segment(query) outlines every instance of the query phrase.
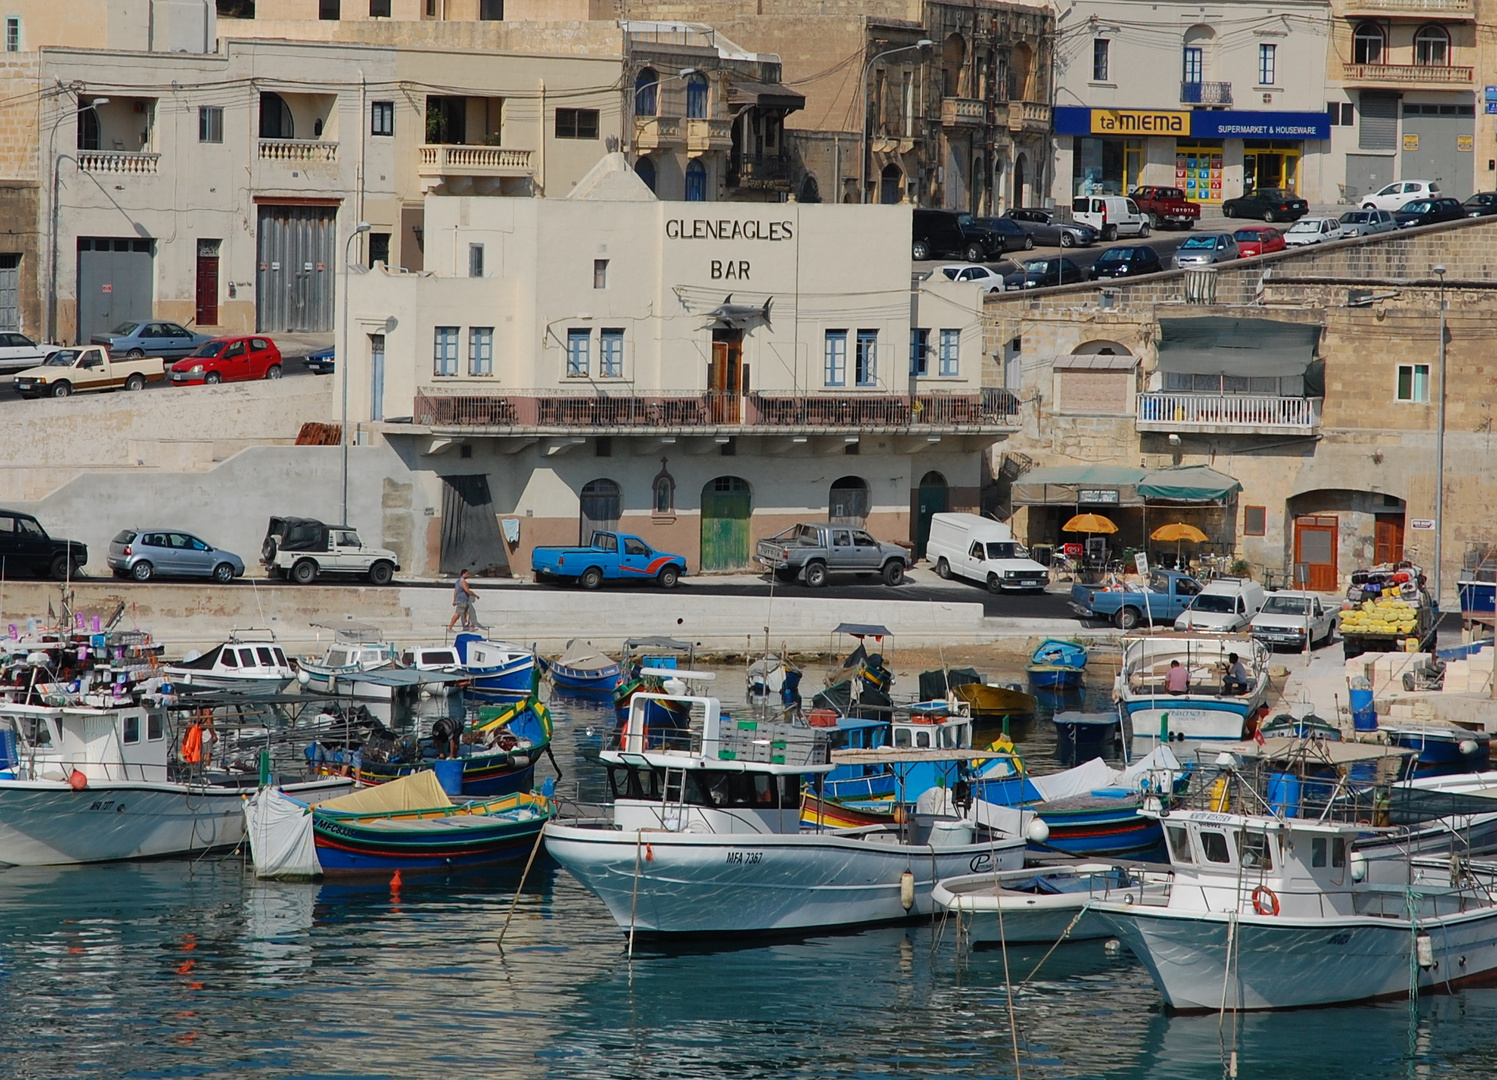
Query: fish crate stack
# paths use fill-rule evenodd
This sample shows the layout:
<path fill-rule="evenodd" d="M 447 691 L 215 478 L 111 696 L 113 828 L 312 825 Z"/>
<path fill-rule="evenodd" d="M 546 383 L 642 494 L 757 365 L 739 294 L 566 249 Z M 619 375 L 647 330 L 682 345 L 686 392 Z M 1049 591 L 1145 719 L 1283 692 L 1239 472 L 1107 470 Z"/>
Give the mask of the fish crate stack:
<path fill-rule="evenodd" d="M 730 720 L 724 716 L 719 736 L 718 759 L 801 766 L 825 765 L 830 761 L 830 739 L 827 730 L 796 727 L 788 724 L 760 722 L 753 720 Z"/>

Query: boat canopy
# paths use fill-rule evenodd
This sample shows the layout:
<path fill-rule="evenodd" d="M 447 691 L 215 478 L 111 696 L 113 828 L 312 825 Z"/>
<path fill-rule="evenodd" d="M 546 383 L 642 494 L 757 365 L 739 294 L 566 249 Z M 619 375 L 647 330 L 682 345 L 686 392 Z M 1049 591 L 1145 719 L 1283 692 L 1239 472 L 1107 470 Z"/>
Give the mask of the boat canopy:
<path fill-rule="evenodd" d="M 435 771 L 427 769 L 411 773 L 386 783 L 365 788 L 318 804 L 318 809 L 347 813 L 374 814 L 429 809 L 454 805 L 439 783 Z"/>
<path fill-rule="evenodd" d="M 885 627 L 879 624 L 840 623 L 834 630 L 833 634 L 844 634 L 861 638 L 866 637 L 882 638 L 891 636 L 891 632 Z"/>

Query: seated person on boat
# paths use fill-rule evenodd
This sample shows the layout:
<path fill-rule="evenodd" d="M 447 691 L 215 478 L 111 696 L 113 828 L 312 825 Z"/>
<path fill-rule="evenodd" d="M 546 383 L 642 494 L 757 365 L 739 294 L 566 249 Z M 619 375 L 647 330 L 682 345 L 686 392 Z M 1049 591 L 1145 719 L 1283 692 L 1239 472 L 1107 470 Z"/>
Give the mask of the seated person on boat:
<path fill-rule="evenodd" d="M 1166 691 L 1171 694 L 1183 694 L 1189 691 L 1189 670 L 1182 666 L 1178 660 L 1172 660 L 1166 676 L 1165 685 Z"/>
<path fill-rule="evenodd" d="M 1221 695 L 1226 696 L 1240 696 L 1247 692 L 1249 685 L 1248 673 L 1236 652 L 1229 653 L 1226 672 L 1223 677 Z"/>

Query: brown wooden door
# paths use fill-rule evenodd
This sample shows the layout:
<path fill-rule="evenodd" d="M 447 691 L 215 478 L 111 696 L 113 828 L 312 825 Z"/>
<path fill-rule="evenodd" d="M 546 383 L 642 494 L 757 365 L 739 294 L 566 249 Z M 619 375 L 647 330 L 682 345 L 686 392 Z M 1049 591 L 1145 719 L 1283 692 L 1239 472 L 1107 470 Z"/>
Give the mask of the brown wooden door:
<path fill-rule="evenodd" d="M 1405 515 L 1377 515 L 1375 521 L 1375 564 L 1395 563 L 1403 559 Z"/>
<path fill-rule="evenodd" d="M 742 331 L 734 330 L 714 330 L 712 360 L 709 366 L 708 387 L 712 422 L 719 424 L 735 424 L 740 422 L 742 385 Z"/>
<path fill-rule="evenodd" d="M 1294 563 L 1306 565 L 1308 579 L 1305 584 L 1310 590 L 1322 592 L 1338 592 L 1337 554 L 1338 520 L 1334 515 L 1296 518 L 1294 538 Z"/>
<path fill-rule="evenodd" d="M 218 255 L 198 255 L 196 267 L 196 325 L 201 326 L 218 326 L 219 260 Z"/>

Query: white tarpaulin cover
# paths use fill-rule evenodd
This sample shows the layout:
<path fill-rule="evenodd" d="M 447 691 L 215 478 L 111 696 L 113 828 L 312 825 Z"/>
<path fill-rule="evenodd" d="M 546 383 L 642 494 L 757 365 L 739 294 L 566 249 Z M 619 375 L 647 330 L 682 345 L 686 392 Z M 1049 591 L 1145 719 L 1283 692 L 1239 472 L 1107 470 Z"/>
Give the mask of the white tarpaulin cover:
<path fill-rule="evenodd" d="M 1044 801 L 1050 801 L 1088 794 L 1094 790 L 1113 786 L 1117 773 L 1101 758 L 1095 758 L 1090 761 L 1056 774 L 1029 777 L 1031 783 Z"/>
<path fill-rule="evenodd" d="M 256 877 L 265 878 L 307 878 L 321 876 L 322 870 L 315 849 L 312 812 L 309 807 L 290 798 L 277 789 L 265 787 L 245 804 L 247 830 Z"/>

